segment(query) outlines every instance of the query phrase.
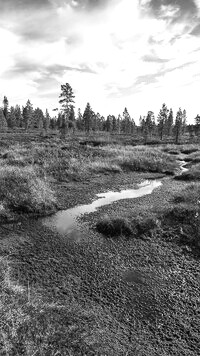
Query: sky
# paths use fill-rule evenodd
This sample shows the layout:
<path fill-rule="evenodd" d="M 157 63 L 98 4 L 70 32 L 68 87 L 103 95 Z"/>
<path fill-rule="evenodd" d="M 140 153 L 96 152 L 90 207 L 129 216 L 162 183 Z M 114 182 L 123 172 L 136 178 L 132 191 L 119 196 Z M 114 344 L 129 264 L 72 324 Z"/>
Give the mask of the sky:
<path fill-rule="evenodd" d="M 148 110 L 154 111 L 156 118 L 163 103 L 174 110 L 175 115 L 179 107 L 187 111 L 188 123 L 192 123 L 194 118 L 200 111 L 199 89 L 200 83 L 200 0 L 0 0 L 0 98 L 2 102 L 4 94 L 8 97 L 10 105 L 20 104 L 24 106 L 29 98 L 34 107 L 47 108 L 51 114 L 54 108 L 59 108 L 58 102 L 62 84 L 69 83 L 74 91 L 76 113 L 79 106 L 83 112 L 88 101 L 93 110 L 105 116 L 122 114 L 125 107 L 137 123 L 140 115 L 146 115 Z"/>

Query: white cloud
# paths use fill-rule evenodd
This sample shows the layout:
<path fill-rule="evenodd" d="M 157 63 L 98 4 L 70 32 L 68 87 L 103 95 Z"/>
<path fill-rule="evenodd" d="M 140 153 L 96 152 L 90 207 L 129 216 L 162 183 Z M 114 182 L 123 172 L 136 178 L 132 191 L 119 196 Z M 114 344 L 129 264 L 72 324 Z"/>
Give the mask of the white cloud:
<path fill-rule="evenodd" d="M 53 108 L 58 106 L 58 97 L 61 83 L 68 82 L 72 85 L 76 95 L 76 106 L 83 110 L 87 102 L 91 103 L 93 109 L 105 115 L 121 113 L 126 105 L 130 113 L 137 119 L 140 114 L 145 114 L 149 109 L 158 112 L 163 102 L 175 108 L 183 105 L 193 116 L 198 110 L 198 103 L 196 92 L 200 79 L 198 65 L 199 54 L 197 37 L 189 35 L 190 25 L 180 22 L 169 26 L 168 21 L 152 18 L 142 17 L 136 1 L 130 0 L 118 0 L 103 9 L 89 12 L 74 9 L 60 1 L 60 5 L 52 10 L 45 9 L 27 14 L 23 21 L 25 10 L 21 14 L 12 12 L 5 25 L 5 16 L 3 24 L 4 28 L 0 28 L 0 37 L 1 47 L 6 48 L 0 58 L 0 64 L 1 96 L 7 95 L 11 102 L 18 100 L 24 104 L 29 97 L 36 106 Z M 49 74 L 49 87 L 40 93 L 41 87 L 37 82 L 44 74 L 46 68 L 55 64 L 70 67 L 81 68 L 85 65 L 97 74 L 71 70 Z M 23 62 L 34 63 L 35 70 L 19 73 L 12 72 L 14 77 L 2 77 L 15 65 L 15 61 L 23 58 Z M 169 7 L 166 9 L 169 18 L 176 9 Z"/>

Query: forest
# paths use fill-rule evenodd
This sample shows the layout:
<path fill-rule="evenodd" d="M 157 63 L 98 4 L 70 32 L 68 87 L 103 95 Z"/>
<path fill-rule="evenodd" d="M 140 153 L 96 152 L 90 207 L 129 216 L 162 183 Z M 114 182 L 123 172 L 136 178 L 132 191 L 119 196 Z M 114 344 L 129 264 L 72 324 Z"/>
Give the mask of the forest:
<path fill-rule="evenodd" d="M 136 139 L 141 140 L 145 143 L 151 142 L 157 140 L 159 142 L 165 141 L 177 144 L 180 143 L 182 138 L 192 143 L 198 141 L 200 134 L 200 114 L 193 119 L 193 123 L 188 124 L 186 110 L 179 108 L 176 114 L 164 102 L 156 119 L 154 112 L 149 110 L 145 116 L 140 116 L 138 125 L 131 116 L 125 106 L 123 113 L 117 116 L 110 114 L 106 117 L 102 116 L 99 112 L 95 113 L 92 108 L 89 102 L 88 102 L 82 114 L 80 107 L 75 114 L 74 100 L 75 96 L 72 88 L 69 83 L 61 85 L 61 93 L 59 97 L 59 101 L 60 109 L 54 108 L 55 116 L 50 116 L 47 108 L 44 114 L 42 109 L 38 107 L 34 109 L 30 99 L 27 101 L 26 105 L 21 107 L 20 105 L 10 106 L 7 96 L 4 96 L 0 110 L 0 131 L 24 129 L 24 131 L 35 130 L 44 134 L 51 130 L 59 131 L 62 138 L 68 133 L 82 132 L 89 133 L 96 133 L 105 132 L 115 134 L 131 135 Z"/>

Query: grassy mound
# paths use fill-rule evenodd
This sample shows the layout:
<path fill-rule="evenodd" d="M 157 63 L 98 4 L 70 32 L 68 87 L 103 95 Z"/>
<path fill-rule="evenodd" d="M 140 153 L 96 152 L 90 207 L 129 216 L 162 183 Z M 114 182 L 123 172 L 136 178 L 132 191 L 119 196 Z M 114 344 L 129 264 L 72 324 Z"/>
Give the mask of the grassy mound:
<path fill-rule="evenodd" d="M 148 217 L 145 219 L 121 217 L 111 216 L 105 215 L 96 223 L 96 227 L 97 231 L 108 237 L 117 237 L 121 236 L 132 237 L 137 237 L 149 232 L 158 226 L 158 220 L 152 217 Z"/>
<path fill-rule="evenodd" d="M 0 200 L 4 208 L 15 212 L 38 213 L 43 213 L 44 211 L 51 210 L 55 207 L 56 203 L 55 197 L 50 187 L 47 182 L 43 179 L 38 177 L 35 170 L 31 167 L 22 168 L 15 166 L 4 166 L 0 168 Z"/>
<path fill-rule="evenodd" d="M 171 209 L 166 213 L 163 220 L 164 224 L 174 228 L 177 235 L 175 239 L 182 243 L 190 245 L 194 247 L 200 247 L 200 183 L 192 183 L 178 193 L 174 195 L 173 202 L 172 200 L 173 205 Z"/>

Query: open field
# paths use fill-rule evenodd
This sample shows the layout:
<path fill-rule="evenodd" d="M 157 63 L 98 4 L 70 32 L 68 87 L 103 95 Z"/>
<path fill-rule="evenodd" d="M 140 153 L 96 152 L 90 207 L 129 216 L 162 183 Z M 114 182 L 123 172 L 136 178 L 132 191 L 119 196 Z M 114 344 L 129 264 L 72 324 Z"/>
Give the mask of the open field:
<path fill-rule="evenodd" d="M 133 146 L 130 141 L 120 145 L 118 138 L 112 140 L 108 137 L 99 145 L 80 144 L 86 137 L 73 137 L 62 140 L 56 135 L 41 137 L 33 134 L 21 134 L 15 139 L 11 134 L 2 138 L 0 146 L 0 193 L 1 199 L 0 222 L 0 279 L 0 343 L 2 356 L 97 355 L 162 356 L 197 356 L 200 348 L 199 317 L 200 269 L 199 265 L 200 249 L 199 213 L 200 209 L 200 184 L 193 172 L 199 171 L 198 157 L 200 150 L 199 145 Z M 94 213 L 85 215 L 80 219 L 82 223 L 81 240 L 70 240 L 44 226 L 36 217 L 52 214 L 57 210 L 91 202 L 97 193 L 134 187 L 145 179 L 159 179 L 163 184 L 151 194 L 137 199 L 123 200 L 100 208 Z M 190 162 L 189 171 L 180 176 L 179 180 L 173 178 L 179 166 L 178 158 Z M 190 177 L 188 182 L 183 176 L 188 173 Z"/>

